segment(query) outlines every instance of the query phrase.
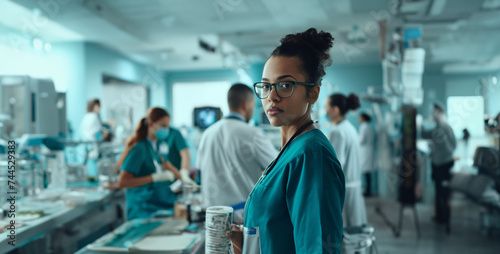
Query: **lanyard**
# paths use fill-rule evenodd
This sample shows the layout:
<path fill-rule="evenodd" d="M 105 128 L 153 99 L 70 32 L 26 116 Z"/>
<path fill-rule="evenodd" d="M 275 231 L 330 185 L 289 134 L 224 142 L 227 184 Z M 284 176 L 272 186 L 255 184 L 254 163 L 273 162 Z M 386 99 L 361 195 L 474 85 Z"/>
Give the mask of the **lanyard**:
<path fill-rule="evenodd" d="M 234 119 L 242 121 L 244 121 L 244 120 L 236 116 L 231 116 L 231 115 L 224 118 L 229 119 Z"/>
<path fill-rule="evenodd" d="M 294 134 L 287 142 L 280 151 L 276 158 L 270 163 L 266 169 L 263 174 L 255 185 L 253 189 L 249 195 L 249 197 L 251 196 L 256 186 L 258 186 L 275 166 L 278 160 L 281 156 L 285 150 L 294 139 L 300 134 L 308 127 L 313 124 L 312 120 L 305 124 L 296 132 Z M 245 207 L 245 211 L 246 209 L 246 204 L 249 202 L 246 202 Z"/>
<path fill-rule="evenodd" d="M 151 143 L 150 143 L 148 139 L 147 141 L 148 145 L 148 149 L 152 157 L 153 162 L 156 170 L 156 173 L 160 173 L 162 172 L 162 168 L 159 164 L 155 157 Z M 159 155 L 160 159 L 162 158 Z"/>
<path fill-rule="evenodd" d="M 263 176 L 267 176 L 272 169 L 273 169 L 276 164 L 278 160 L 281 156 L 285 150 L 294 139 L 300 134 L 308 127 L 313 124 L 313 121 L 312 120 L 305 124 L 296 132 L 294 134 L 287 142 L 280 151 L 276 158 L 270 163 L 264 172 Z"/>

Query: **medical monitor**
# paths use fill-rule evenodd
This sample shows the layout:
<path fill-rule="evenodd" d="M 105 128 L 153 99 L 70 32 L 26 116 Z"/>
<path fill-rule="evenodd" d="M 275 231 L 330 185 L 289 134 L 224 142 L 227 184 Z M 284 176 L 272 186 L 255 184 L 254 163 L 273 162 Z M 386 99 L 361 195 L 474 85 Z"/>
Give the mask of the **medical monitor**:
<path fill-rule="evenodd" d="M 195 127 L 199 127 L 201 129 L 206 129 L 217 121 L 222 118 L 222 112 L 220 108 L 216 107 L 198 107 L 194 109 L 193 120 L 194 118 L 194 125 Z"/>

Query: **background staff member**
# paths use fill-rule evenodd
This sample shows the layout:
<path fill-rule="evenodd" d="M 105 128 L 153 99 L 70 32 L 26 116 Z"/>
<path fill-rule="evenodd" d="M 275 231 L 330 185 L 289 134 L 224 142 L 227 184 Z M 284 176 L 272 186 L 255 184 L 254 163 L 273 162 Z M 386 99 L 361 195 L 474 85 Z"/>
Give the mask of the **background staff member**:
<path fill-rule="evenodd" d="M 202 187 L 203 205 L 206 207 L 218 205 L 225 205 L 229 206 L 246 201 L 250 192 L 262 173 L 263 168 L 268 165 L 277 154 L 276 150 L 268 139 L 266 139 L 261 129 L 248 125 L 248 121 L 253 117 L 255 102 L 254 94 L 251 88 L 243 84 L 235 84 L 228 90 L 228 105 L 231 113 L 211 126 L 203 133 L 198 150 L 197 161 L 197 167 L 202 171 Z"/>
<path fill-rule="evenodd" d="M 127 210 L 127 219 L 140 218 L 148 218 L 155 212 L 159 210 L 172 208 L 176 199 L 175 195 L 169 187 L 172 182 L 176 179 L 183 179 L 183 175 L 172 166 L 168 166 L 165 162 L 162 167 L 160 158 L 158 152 L 158 141 L 165 138 L 168 134 L 169 116 L 165 110 L 160 108 L 152 108 L 147 111 L 147 116 L 140 121 L 134 133 L 128 141 L 126 151 L 122 155 L 123 159 L 123 163 L 119 163 L 120 172 L 118 180 L 118 187 L 123 188 L 127 188 L 126 192 Z"/>
<path fill-rule="evenodd" d="M 347 97 L 338 93 L 330 96 L 325 103 L 325 108 L 330 119 L 336 127 L 330 132 L 329 139 L 334 148 L 341 165 L 344 172 L 346 183 L 346 190 L 345 203 L 343 215 L 345 226 L 360 226 L 367 223 L 366 209 L 362 193 L 361 179 L 360 150 L 358 133 L 353 125 L 345 118 L 345 114 L 350 110 L 354 110 L 360 107 L 359 99 L 357 95 L 351 94 Z"/>
<path fill-rule="evenodd" d="M 87 112 L 84 116 L 81 123 L 80 129 L 82 141 L 91 141 L 95 142 L 107 139 L 110 134 L 106 131 L 104 131 L 102 123 L 99 115 L 101 106 L 99 99 L 93 99 L 88 102 L 87 107 Z M 87 170 L 87 176 L 94 179 L 97 177 L 98 173 L 97 160 L 99 156 L 99 152 L 98 145 L 95 143 L 87 146 L 87 160 L 86 164 Z"/>
<path fill-rule="evenodd" d="M 191 179 L 189 176 L 190 161 L 191 159 L 188 147 L 186 142 L 180 131 L 170 126 L 170 116 L 167 111 L 164 110 L 166 114 L 165 126 L 163 131 L 159 133 L 155 142 L 161 156 L 162 157 L 163 167 L 170 169 L 174 172 L 179 171 L 183 176 L 183 181 L 196 185 L 194 181 L 190 181 Z M 115 170 L 118 172 L 124 160 L 126 155 L 132 147 L 127 145 L 124 150 L 124 151 L 119 159 Z"/>
<path fill-rule="evenodd" d="M 374 160 L 375 136 L 374 131 L 370 125 L 371 117 L 366 113 L 361 113 L 359 119 L 359 136 L 360 146 L 361 164 L 360 162 L 361 170 L 365 177 L 366 183 L 365 196 L 371 196 L 371 175 L 375 168 Z"/>
<path fill-rule="evenodd" d="M 435 189 L 436 193 L 435 198 L 435 215 L 432 219 L 437 223 L 445 223 L 448 234 L 450 231 L 450 214 L 451 212 L 449 203 L 450 195 L 450 189 L 447 182 L 451 179 L 451 170 L 454 164 L 453 153 L 456 147 L 457 143 L 452 129 L 447 122 L 443 107 L 435 102 L 432 114 L 437 127 L 429 131 L 422 131 L 422 138 L 427 139 L 431 139 L 433 144 L 431 153 L 432 167 L 432 178 L 435 183 Z"/>
<path fill-rule="evenodd" d="M 281 40 L 281 45 L 276 48 L 265 63 L 261 82 L 255 83 L 253 88 L 261 101 L 271 125 L 280 127 L 283 146 L 278 156 L 268 167 L 255 186 L 248 199 L 245 211 L 245 221 L 243 238 L 234 225 L 235 232 L 232 238 L 236 254 L 241 250 L 245 253 L 340 253 L 342 236 L 342 209 L 345 191 L 344 178 L 340 164 L 331 145 L 323 133 L 314 126 L 310 116 L 312 106 L 319 97 L 321 79 L 325 75 L 324 66 L 330 62 L 329 50 L 332 46 L 333 39 L 331 34 L 312 28 L 302 33 L 290 34 Z"/>

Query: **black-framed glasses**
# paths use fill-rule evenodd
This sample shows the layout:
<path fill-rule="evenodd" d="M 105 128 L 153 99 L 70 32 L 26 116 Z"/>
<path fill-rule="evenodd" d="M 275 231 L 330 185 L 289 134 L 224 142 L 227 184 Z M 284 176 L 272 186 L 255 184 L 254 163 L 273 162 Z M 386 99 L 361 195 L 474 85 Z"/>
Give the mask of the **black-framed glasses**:
<path fill-rule="evenodd" d="M 290 81 L 282 81 L 274 83 L 264 82 L 258 82 L 254 83 L 254 90 L 258 98 L 263 99 L 267 99 L 270 94 L 272 90 L 272 86 L 274 86 L 276 90 L 277 95 L 281 98 L 287 98 L 292 96 L 294 89 L 295 85 L 299 85 L 312 86 L 316 85 L 313 83 L 309 83 Z"/>

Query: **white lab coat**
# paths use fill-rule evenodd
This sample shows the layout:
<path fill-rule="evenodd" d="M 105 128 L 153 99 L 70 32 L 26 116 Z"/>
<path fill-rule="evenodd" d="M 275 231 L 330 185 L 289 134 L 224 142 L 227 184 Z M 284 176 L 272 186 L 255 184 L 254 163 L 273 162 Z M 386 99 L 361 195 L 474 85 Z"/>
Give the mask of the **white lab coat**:
<path fill-rule="evenodd" d="M 97 138 L 96 134 L 100 131 L 101 131 L 102 126 L 101 122 L 97 113 L 89 112 L 87 112 L 84 116 L 82 120 L 80 128 L 81 136 L 82 140 L 87 141 L 95 141 L 98 139 Z"/>
<path fill-rule="evenodd" d="M 359 226 L 367 223 L 366 209 L 362 193 L 361 178 L 360 151 L 360 147 L 358 134 L 355 128 L 348 120 L 345 119 L 333 128 L 328 137 L 336 153 L 343 170 L 346 184 L 346 193 L 343 212 L 344 226 Z"/>
<path fill-rule="evenodd" d="M 375 169 L 374 162 L 374 140 L 375 136 L 374 135 L 374 131 L 370 125 L 366 121 L 360 124 L 359 130 L 360 152 L 361 161 L 360 166 L 361 164 L 361 169 L 363 173 L 371 171 Z"/>
<path fill-rule="evenodd" d="M 208 128 L 203 134 L 198 149 L 196 166 L 201 170 L 201 180 L 203 203 L 204 207 L 219 205 L 224 205 L 229 206 L 246 201 L 255 184 L 261 176 L 262 172 L 277 155 L 277 151 L 265 135 L 261 129 L 249 125 L 244 121 L 236 119 L 229 119 L 223 118 Z"/>
<path fill-rule="evenodd" d="M 97 113 L 91 112 L 87 112 L 84 116 L 81 123 L 80 128 L 81 139 L 84 141 L 98 141 L 97 133 L 101 131 L 102 127 L 101 122 Z M 99 153 L 97 143 L 92 145 L 88 146 L 89 154 L 88 152 L 89 159 L 96 159 Z"/>

